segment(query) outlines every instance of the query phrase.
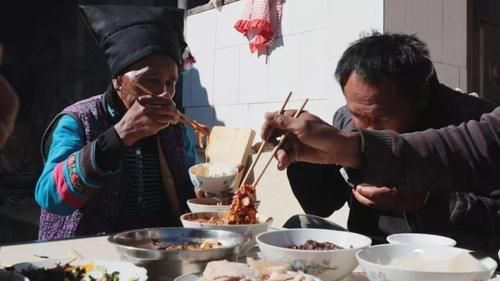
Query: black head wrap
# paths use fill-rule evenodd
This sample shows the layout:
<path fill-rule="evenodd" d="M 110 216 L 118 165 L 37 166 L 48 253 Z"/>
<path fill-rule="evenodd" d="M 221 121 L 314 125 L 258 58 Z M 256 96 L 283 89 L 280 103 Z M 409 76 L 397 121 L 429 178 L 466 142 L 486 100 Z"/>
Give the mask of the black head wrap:
<path fill-rule="evenodd" d="M 183 39 L 184 10 L 164 7 L 142 6 L 112 5 L 97 5 L 93 6 L 81 5 L 80 9 L 97 42 L 102 50 L 109 65 L 112 76 L 115 77 L 132 64 L 141 59 L 153 54 L 163 53 L 169 56 L 176 61 L 179 66 L 182 64 L 182 55 L 186 45 Z"/>

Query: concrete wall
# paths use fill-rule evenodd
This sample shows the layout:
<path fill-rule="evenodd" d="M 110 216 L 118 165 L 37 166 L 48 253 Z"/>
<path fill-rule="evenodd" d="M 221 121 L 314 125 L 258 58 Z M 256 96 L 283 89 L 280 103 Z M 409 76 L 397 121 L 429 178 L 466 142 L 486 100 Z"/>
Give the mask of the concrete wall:
<path fill-rule="evenodd" d="M 428 44 L 432 58 L 440 80 L 445 84 L 453 88 L 458 87 L 466 92 L 467 88 L 467 0 L 385 0 L 384 5 L 384 31 L 396 32 L 415 33 L 418 37 Z"/>
<path fill-rule="evenodd" d="M 213 9 L 187 17 L 187 40 L 198 62 L 195 69 L 184 75 L 183 101 L 186 108 L 186 114 L 210 125 L 222 124 L 229 127 L 244 127 L 253 128 L 259 134 L 264 112 L 277 110 L 290 90 L 294 93 L 289 107 L 297 107 L 305 97 L 311 98 L 305 109 L 322 117 L 330 122 L 336 109 L 344 103 L 344 98 L 333 76 L 337 60 L 348 44 L 359 37 L 360 33 L 373 30 L 383 31 L 383 0 L 351 0 L 347 1 L 335 0 L 286 0 L 283 11 L 282 30 L 277 41 L 278 47 L 274 49 L 266 62 L 265 56 L 258 57 L 249 51 L 247 40 L 232 27 L 240 17 L 247 1 L 243 0 L 224 6 L 221 13 Z M 277 171 L 272 163 L 258 187 L 258 195 L 262 201 L 260 212 L 271 214 L 275 217 L 275 225 L 281 225 L 286 217 L 302 211 L 291 193 L 285 174 Z M 337 222 L 344 226 L 346 218 L 345 210 L 332 217 Z"/>

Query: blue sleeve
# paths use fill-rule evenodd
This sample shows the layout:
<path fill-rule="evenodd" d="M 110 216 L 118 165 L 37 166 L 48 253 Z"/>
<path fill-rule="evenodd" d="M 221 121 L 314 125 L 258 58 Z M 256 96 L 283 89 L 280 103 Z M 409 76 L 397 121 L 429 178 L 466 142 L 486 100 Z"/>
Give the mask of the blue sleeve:
<path fill-rule="evenodd" d="M 103 171 L 96 165 L 95 156 L 96 140 L 85 144 L 85 138 L 84 129 L 80 122 L 70 115 L 62 115 L 55 126 L 53 133 L 47 158 L 44 168 L 35 188 L 35 198 L 40 207 L 52 213 L 63 215 L 69 215 L 75 210 L 83 206 L 90 199 L 92 194 L 96 189 L 100 188 L 110 175 L 116 171 Z"/>
<path fill-rule="evenodd" d="M 57 165 L 63 165 L 64 161 L 73 153 L 84 147 L 84 133 L 83 128 L 76 119 L 68 115 L 63 115 L 57 123 L 52 135 L 52 140 L 45 165 L 41 175 L 36 185 L 35 192 L 35 198 L 40 207 L 54 213 L 63 214 L 70 214 L 74 209 L 64 202 L 57 192 L 56 178 L 54 171 Z"/>

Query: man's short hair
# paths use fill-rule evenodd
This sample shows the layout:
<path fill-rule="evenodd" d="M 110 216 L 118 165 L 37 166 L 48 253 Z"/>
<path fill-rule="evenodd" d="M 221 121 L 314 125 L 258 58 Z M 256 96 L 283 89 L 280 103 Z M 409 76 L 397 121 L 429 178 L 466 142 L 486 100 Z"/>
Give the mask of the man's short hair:
<path fill-rule="evenodd" d="M 382 34 L 375 32 L 354 42 L 346 49 L 339 61 L 335 72 L 335 76 L 343 90 L 349 77 L 354 72 L 362 78 L 366 82 L 375 84 L 384 78 L 394 82 L 398 88 L 399 92 L 410 98 L 417 98 L 416 95 L 422 87 L 427 83 L 437 83 L 437 77 L 432 63 L 429 56 L 429 51 L 425 43 L 419 40 L 415 35 L 395 33 L 388 33 Z"/>

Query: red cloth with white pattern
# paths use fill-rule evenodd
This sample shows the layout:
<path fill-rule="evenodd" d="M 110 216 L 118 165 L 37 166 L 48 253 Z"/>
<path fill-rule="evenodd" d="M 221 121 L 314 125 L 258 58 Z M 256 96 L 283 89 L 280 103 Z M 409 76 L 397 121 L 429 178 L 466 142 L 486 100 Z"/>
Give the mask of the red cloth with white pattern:
<path fill-rule="evenodd" d="M 246 36 L 249 41 L 250 49 L 252 53 L 256 51 L 260 53 L 265 52 L 267 53 L 267 48 L 272 46 L 281 21 L 282 7 L 282 0 L 247 0 L 246 6 L 243 13 L 242 19 L 237 21 L 234 27 L 240 32 Z"/>

